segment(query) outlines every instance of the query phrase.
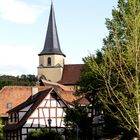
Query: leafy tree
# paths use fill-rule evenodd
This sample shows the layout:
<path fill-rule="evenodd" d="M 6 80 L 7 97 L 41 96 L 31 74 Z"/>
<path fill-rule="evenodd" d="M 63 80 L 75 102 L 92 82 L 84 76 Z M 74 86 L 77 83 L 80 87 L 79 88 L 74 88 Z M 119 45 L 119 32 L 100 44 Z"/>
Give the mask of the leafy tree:
<path fill-rule="evenodd" d="M 27 140 L 47 140 L 45 139 L 52 140 L 63 140 L 63 137 L 57 132 L 51 130 L 50 132 L 46 129 L 40 129 L 42 130 L 37 130 L 31 131 L 26 139 Z"/>
<path fill-rule="evenodd" d="M 140 140 L 140 91 L 139 87 L 140 87 L 139 83 L 140 73 L 140 13 L 140 0 L 119 0 L 117 9 L 113 9 L 112 13 L 113 19 L 107 19 L 107 27 L 109 31 L 109 35 L 104 39 L 104 47 L 100 53 L 101 58 L 98 55 L 94 56 L 91 55 L 85 58 L 85 63 L 88 70 L 83 74 L 81 79 L 85 79 L 85 83 L 80 82 L 81 90 L 85 90 L 88 96 L 92 94 L 92 97 L 96 97 L 102 101 L 103 108 L 109 117 L 115 121 L 115 125 L 123 132 L 125 137 L 121 139 L 127 139 L 126 134 L 132 137 L 130 139 L 136 135 Z M 91 80 L 87 82 L 88 78 Z"/>
<path fill-rule="evenodd" d="M 88 140 L 92 138 L 91 132 L 92 128 L 91 122 L 91 118 L 89 118 L 88 113 L 89 115 L 88 108 L 84 106 L 81 106 L 75 105 L 74 108 L 68 108 L 66 111 L 66 115 L 64 119 L 65 125 L 67 126 L 67 130 L 65 131 L 65 135 L 67 136 L 69 140 L 72 140 L 77 137 L 80 139 L 78 140 Z"/>
<path fill-rule="evenodd" d="M 102 103 L 99 98 L 98 95 L 100 88 L 103 88 L 105 86 L 103 82 L 101 81 L 103 80 L 99 80 L 101 76 L 98 77 L 94 71 L 90 69 L 92 68 L 90 67 L 89 63 L 90 59 L 91 59 L 91 62 L 93 58 L 98 64 L 102 63 L 102 59 L 103 55 L 101 51 L 98 50 L 96 53 L 96 57 L 92 55 L 89 56 L 83 59 L 83 60 L 85 64 L 84 70 L 83 70 L 81 74 L 80 79 L 77 84 L 81 87 L 76 91 L 77 95 L 85 94 L 83 95 L 90 101 L 91 105 L 90 108 L 91 106 L 91 125 L 93 129 L 92 132 L 93 132 L 92 137 L 96 137 L 95 139 L 97 139 L 97 137 L 103 137 L 100 135 L 102 134 L 96 134 L 98 133 L 94 134 L 94 133 L 96 130 L 94 128 L 94 117 L 95 117 L 93 113 L 96 108 L 96 112 L 98 112 L 98 115 L 102 115 L 103 107 L 102 108 Z"/>

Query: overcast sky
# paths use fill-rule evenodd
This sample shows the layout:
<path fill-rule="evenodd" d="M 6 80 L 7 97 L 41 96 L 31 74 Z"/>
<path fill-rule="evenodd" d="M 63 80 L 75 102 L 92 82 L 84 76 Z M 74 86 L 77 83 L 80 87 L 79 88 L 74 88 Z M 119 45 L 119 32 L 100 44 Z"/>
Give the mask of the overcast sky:
<path fill-rule="evenodd" d="M 51 1 L 49 0 L 0 0 L 0 74 L 14 75 L 29 74 L 37 74 L 38 59 L 38 55 L 42 50 L 44 46 L 45 37 L 47 28 Z M 102 45 L 102 39 L 106 36 L 108 32 L 105 25 L 105 18 L 111 18 L 111 12 L 113 8 L 117 6 L 117 0 L 57 0 L 53 0 L 56 20 L 59 38 L 61 49 L 66 56 L 65 61 L 66 64 L 74 64 L 83 63 L 82 58 L 86 57 L 88 54 L 93 53 L 98 49 L 101 49 Z"/>

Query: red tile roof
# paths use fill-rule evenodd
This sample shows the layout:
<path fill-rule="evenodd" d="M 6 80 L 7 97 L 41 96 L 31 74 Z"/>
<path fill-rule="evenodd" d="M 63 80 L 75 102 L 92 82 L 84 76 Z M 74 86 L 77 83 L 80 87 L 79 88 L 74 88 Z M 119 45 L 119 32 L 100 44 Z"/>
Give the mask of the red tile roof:
<path fill-rule="evenodd" d="M 10 104 L 12 105 L 12 109 L 13 108 L 27 100 L 32 94 L 32 87 L 30 86 L 6 86 L 1 90 L 0 91 L 0 117 L 4 117 L 8 115 L 7 114 L 6 112 L 10 109 L 7 108 L 7 104 L 11 103 Z M 47 88 L 43 86 L 44 87 L 39 86 L 38 89 L 38 91 L 42 91 L 43 90 Z"/>
<path fill-rule="evenodd" d="M 86 106 L 90 105 L 90 102 L 88 101 L 89 100 L 84 97 L 82 97 L 77 100 L 75 102 L 81 105 L 88 105 Z"/>
<path fill-rule="evenodd" d="M 15 112 L 17 112 L 22 109 L 31 104 L 33 104 L 31 108 L 32 109 L 29 109 L 25 115 L 18 124 L 7 124 L 4 128 L 5 131 L 10 130 L 14 130 L 22 127 L 25 123 L 28 118 L 31 114 L 38 106 L 41 102 L 47 95 L 49 93 L 53 91 L 51 90 L 54 90 L 56 95 L 59 96 L 59 97 L 68 108 L 69 106 L 68 104 L 74 105 L 75 101 L 76 102 L 80 104 L 86 105 L 90 105 L 89 104 L 88 100 L 83 97 L 82 98 L 78 96 L 76 96 L 74 95 L 74 91 L 70 91 L 70 90 L 65 91 L 65 89 L 59 86 L 60 84 L 56 85 L 55 84 L 52 88 L 50 85 L 44 87 L 44 90 L 39 91 L 38 93 L 31 96 L 24 102 L 12 109 L 8 111 L 9 114 Z"/>
<path fill-rule="evenodd" d="M 8 111 L 9 115 L 11 113 L 18 112 L 22 109 L 29 105 L 34 104 L 31 107 L 31 109 L 29 109 L 22 119 L 17 123 L 19 124 L 7 124 L 4 128 L 5 131 L 9 130 L 13 130 L 21 128 L 25 123 L 28 118 L 32 113 L 38 106 L 47 95 L 47 94 L 52 92 L 52 90 L 54 90 L 56 95 L 59 96 L 59 97 L 63 102 L 66 106 L 67 107 L 68 107 L 70 106 L 66 103 L 71 103 L 69 104 L 74 105 L 75 102 L 78 102 L 80 104 L 89 105 L 89 104 L 88 100 L 83 97 L 78 97 L 73 94 L 73 92 L 69 91 L 65 91 L 59 87 L 53 88 L 48 87 L 48 89 L 46 89 L 42 91 L 41 91 L 34 95 L 29 97 L 27 100 L 14 108 Z"/>
<path fill-rule="evenodd" d="M 49 81 L 42 79 L 39 81 L 41 82 L 43 86 L 48 86 L 59 87 L 64 90 L 67 91 L 73 91 L 73 94 L 75 92 L 74 88 L 71 88 L 71 86 L 67 86 L 57 83 Z"/>
<path fill-rule="evenodd" d="M 45 80 L 41 79 L 43 80 L 41 80 L 44 86 L 53 86 L 56 91 L 57 91 L 58 95 L 60 95 L 64 101 L 68 102 L 66 103 L 74 104 L 75 102 L 82 105 L 89 105 L 90 103 L 85 97 L 77 96 L 75 94 L 76 89 L 74 88 L 68 87 L 70 86 L 60 85 L 62 84 L 52 82 Z"/>
<path fill-rule="evenodd" d="M 62 81 L 61 79 L 58 83 L 65 85 L 73 85 L 79 80 L 82 69 L 83 71 L 84 65 L 85 64 L 71 64 L 67 65 L 64 65 L 63 76 L 62 77 Z"/>
<path fill-rule="evenodd" d="M 23 126 L 28 118 L 32 113 L 38 106 L 41 102 L 47 95 L 48 93 L 52 91 L 52 88 L 49 88 L 49 89 L 42 91 L 41 91 L 34 95 L 30 97 L 24 102 L 11 110 L 8 111 L 8 113 L 18 112 L 19 110 L 33 103 L 33 104 L 29 110 L 28 110 L 21 120 L 21 121 L 18 122 L 18 124 L 9 124 L 5 125 L 4 130 L 14 130 L 19 128 Z"/>
<path fill-rule="evenodd" d="M 19 105 L 12 109 L 8 111 L 8 113 L 13 112 L 14 112 L 18 111 L 26 106 L 30 105 L 30 104 L 34 103 L 38 102 L 37 103 L 42 101 L 44 98 L 52 89 L 53 88 L 49 87 L 47 89 L 40 91 L 39 92 L 35 94 L 30 96 L 25 102 L 23 102 Z"/>

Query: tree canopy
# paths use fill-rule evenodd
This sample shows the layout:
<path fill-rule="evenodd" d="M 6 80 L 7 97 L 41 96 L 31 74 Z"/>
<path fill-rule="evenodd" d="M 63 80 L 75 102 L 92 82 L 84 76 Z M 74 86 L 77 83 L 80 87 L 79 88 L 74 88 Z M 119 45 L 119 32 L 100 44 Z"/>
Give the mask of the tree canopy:
<path fill-rule="evenodd" d="M 96 94 L 99 100 L 108 114 L 115 118 L 120 127 L 130 132 L 134 131 L 137 135 L 139 139 L 140 135 L 140 81 L 139 83 L 140 77 L 140 0 L 118 0 L 118 7 L 112 10 L 112 19 L 107 19 L 106 24 L 109 31 L 109 35 L 104 39 L 104 45 L 101 51 L 100 51 L 95 55 L 90 55 L 84 59 L 86 66 L 85 71 L 81 77 L 80 85 L 81 89 L 80 90 L 86 91 L 87 95 L 91 94 L 93 98 Z M 84 78 L 85 82 L 81 82 Z"/>
<path fill-rule="evenodd" d="M 24 74 L 20 76 L 16 76 L 2 75 L 0 77 L 0 89 L 5 86 L 14 85 L 30 86 L 32 86 L 36 85 L 37 77 L 34 75 L 29 74 L 27 75 Z"/>
<path fill-rule="evenodd" d="M 80 106 L 76 104 L 75 105 L 73 108 L 67 108 L 66 113 L 66 115 L 64 119 L 65 125 L 67 129 L 65 132 L 65 135 L 70 139 L 68 140 L 72 140 L 77 137 L 79 138 L 79 140 L 91 139 L 92 138 L 91 131 L 92 133 L 91 129 L 92 131 L 91 118 L 87 115 L 89 114 L 88 107 L 84 106 Z"/>

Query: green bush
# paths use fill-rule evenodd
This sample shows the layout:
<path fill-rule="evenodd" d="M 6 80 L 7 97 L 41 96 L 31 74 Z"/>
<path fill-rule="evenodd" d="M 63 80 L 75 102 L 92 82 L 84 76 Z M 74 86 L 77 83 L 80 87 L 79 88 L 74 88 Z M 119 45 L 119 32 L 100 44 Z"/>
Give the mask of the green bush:
<path fill-rule="evenodd" d="M 34 130 L 30 132 L 29 133 L 27 138 L 25 139 L 28 140 L 48 140 L 46 139 L 51 140 L 65 140 L 63 138 L 58 132 L 52 131 L 49 132 L 47 129 L 43 129 L 39 130 Z"/>
<path fill-rule="evenodd" d="M 4 139 L 3 138 L 3 124 L 1 118 L 0 119 L 0 140 Z"/>

